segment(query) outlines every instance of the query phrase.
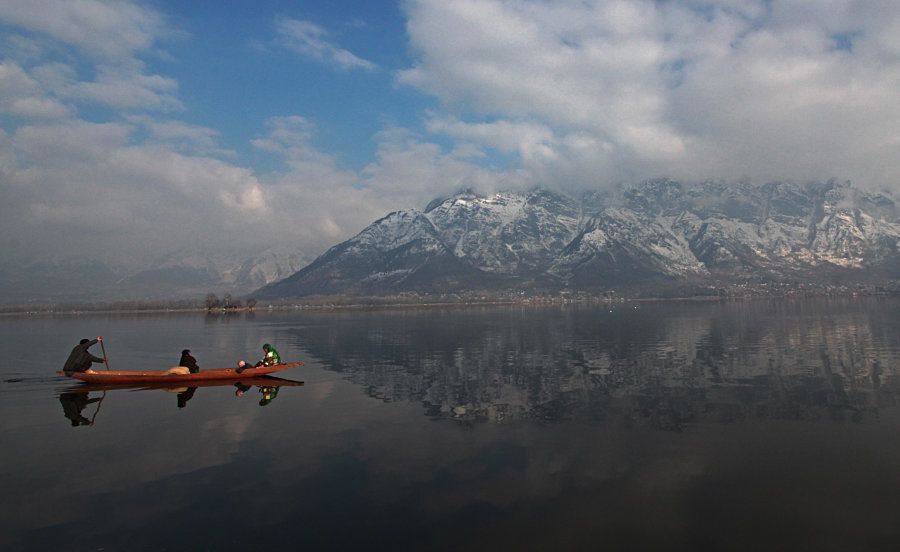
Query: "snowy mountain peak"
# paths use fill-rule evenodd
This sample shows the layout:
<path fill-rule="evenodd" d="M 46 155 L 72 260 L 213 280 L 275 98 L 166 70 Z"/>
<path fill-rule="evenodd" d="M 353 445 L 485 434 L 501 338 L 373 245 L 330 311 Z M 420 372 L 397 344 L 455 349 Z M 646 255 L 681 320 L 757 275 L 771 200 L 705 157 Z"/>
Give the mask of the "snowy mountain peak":
<path fill-rule="evenodd" d="M 707 280 L 721 282 L 752 279 L 826 280 L 832 277 L 870 281 L 900 278 L 900 226 L 894 201 L 886 194 L 873 194 L 833 181 L 801 186 L 787 181 L 757 185 L 747 182 L 686 184 L 670 179 L 657 179 L 616 191 L 586 194 L 579 200 L 548 190 L 478 194 L 469 189 L 431 202 L 424 211 L 397 211 L 375 222 L 349 241 L 339 244 L 297 274 L 262 290 L 268 296 L 297 296 L 315 293 L 392 293 L 411 289 L 437 292 L 514 287 L 601 290 L 613 285 Z"/>

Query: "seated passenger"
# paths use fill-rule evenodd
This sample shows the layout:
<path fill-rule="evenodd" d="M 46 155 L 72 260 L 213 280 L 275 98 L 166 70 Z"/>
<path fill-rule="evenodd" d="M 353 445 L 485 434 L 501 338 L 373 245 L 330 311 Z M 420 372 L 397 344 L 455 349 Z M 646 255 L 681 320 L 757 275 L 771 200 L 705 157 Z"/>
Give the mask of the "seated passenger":
<path fill-rule="evenodd" d="M 272 366 L 281 363 L 280 354 L 268 343 L 266 343 L 262 346 L 265 353 L 263 360 L 258 361 L 255 365 L 251 365 L 243 360 L 239 362 L 236 372 L 240 373 L 249 368 L 264 366 Z"/>
<path fill-rule="evenodd" d="M 187 367 L 190 373 L 199 373 L 199 367 L 195 358 L 190 354 L 192 352 L 188 349 L 184 349 L 181 354 L 181 358 L 178 365 L 179 366 Z"/>

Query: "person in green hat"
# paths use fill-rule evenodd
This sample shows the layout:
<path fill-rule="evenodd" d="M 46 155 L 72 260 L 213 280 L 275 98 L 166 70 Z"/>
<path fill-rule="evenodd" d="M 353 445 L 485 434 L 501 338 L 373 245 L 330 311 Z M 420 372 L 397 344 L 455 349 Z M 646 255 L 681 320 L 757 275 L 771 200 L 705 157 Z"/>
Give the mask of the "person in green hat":
<path fill-rule="evenodd" d="M 264 358 L 254 365 L 244 362 L 243 360 L 239 362 L 236 372 L 240 373 L 249 368 L 264 366 L 271 366 L 282 363 L 281 362 L 280 354 L 268 343 L 263 344 Z"/>
<path fill-rule="evenodd" d="M 280 355 L 270 344 L 266 343 L 263 346 L 263 348 L 265 355 L 262 361 L 262 365 L 266 366 L 270 366 L 282 363 L 281 362 Z"/>

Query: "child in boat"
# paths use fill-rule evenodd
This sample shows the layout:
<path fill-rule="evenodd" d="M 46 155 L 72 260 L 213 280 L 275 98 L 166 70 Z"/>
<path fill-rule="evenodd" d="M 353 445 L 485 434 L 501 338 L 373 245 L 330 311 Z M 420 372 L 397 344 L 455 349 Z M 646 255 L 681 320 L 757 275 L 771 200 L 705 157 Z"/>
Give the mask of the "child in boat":
<path fill-rule="evenodd" d="M 245 369 L 263 366 L 272 366 L 281 363 L 280 354 L 268 343 L 264 343 L 263 348 L 265 353 L 264 358 L 252 366 L 244 361 L 240 361 L 236 370 L 237 373 L 242 373 Z"/>

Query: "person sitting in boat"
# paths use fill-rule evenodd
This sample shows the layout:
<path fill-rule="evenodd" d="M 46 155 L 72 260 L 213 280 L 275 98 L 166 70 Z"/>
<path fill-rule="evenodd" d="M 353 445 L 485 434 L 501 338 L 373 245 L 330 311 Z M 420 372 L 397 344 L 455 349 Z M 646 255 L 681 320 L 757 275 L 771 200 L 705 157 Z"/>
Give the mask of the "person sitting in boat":
<path fill-rule="evenodd" d="M 190 373 L 199 373 L 199 367 L 195 358 L 190 353 L 192 352 L 188 349 L 184 349 L 181 353 L 181 357 L 178 366 L 188 367 Z"/>
<path fill-rule="evenodd" d="M 249 368 L 264 366 L 272 366 L 281 363 L 280 354 L 268 343 L 264 343 L 263 348 L 265 354 L 263 359 L 258 362 L 254 365 L 251 365 L 243 360 L 239 362 L 236 372 L 240 373 Z"/>
<path fill-rule="evenodd" d="M 74 347 L 64 365 L 63 370 L 68 376 L 75 372 L 86 372 L 90 371 L 92 363 L 105 363 L 105 359 L 92 355 L 88 350 L 89 348 L 102 340 L 102 336 L 98 336 L 96 339 L 90 340 L 86 339 L 81 339 L 78 345 Z"/>
<path fill-rule="evenodd" d="M 270 344 L 266 343 L 263 346 L 263 348 L 265 355 L 262 361 L 262 365 L 267 366 L 272 366 L 281 363 L 280 355 Z"/>

